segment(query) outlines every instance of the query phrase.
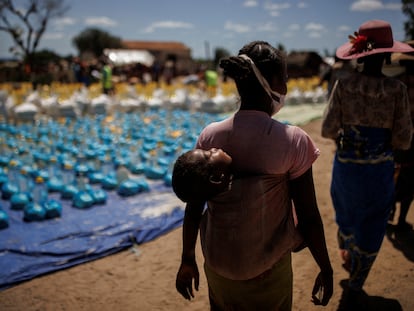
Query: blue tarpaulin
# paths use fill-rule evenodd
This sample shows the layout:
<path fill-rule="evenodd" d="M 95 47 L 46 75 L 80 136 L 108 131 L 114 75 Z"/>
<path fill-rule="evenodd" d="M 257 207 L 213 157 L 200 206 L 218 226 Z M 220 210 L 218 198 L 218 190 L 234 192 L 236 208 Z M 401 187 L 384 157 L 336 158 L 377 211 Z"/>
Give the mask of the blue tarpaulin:
<path fill-rule="evenodd" d="M 9 216 L 9 227 L 0 231 L 0 291 L 21 282 L 41 275 L 90 261 L 121 251 L 134 245 L 150 241 L 181 225 L 183 217 L 184 208 L 183 203 L 176 198 L 170 187 L 164 186 L 162 181 L 152 182 L 150 191 L 126 198 L 122 198 L 113 191 L 108 193 L 107 203 L 103 205 L 96 205 L 86 209 L 80 209 L 73 207 L 71 201 L 65 200 L 59 200 L 62 204 L 62 217 L 53 219 L 41 221 L 27 222 L 23 220 L 23 211 L 10 210 L 8 201 L 0 200 L 0 204 Z"/>
<path fill-rule="evenodd" d="M 57 120 L 42 117 L 34 123 L 9 124 L 0 122 L 0 173 L 1 191 L 0 209 L 8 215 L 9 227 L 0 231 L 0 290 L 40 275 L 69 267 L 109 255 L 132 246 L 152 240 L 182 224 L 184 204 L 178 200 L 169 185 L 168 176 L 176 157 L 194 146 L 198 135 L 204 126 L 223 117 L 219 115 L 178 110 L 149 109 L 141 113 L 87 116 L 75 119 L 65 118 Z M 48 190 L 61 191 L 63 200 L 59 192 L 48 197 L 62 203 L 62 214 L 60 218 L 29 222 L 24 221 L 24 211 L 16 210 L 16 204 L 11 210 L 11 185 L 21 193 L 30 193 L 35 203 L 41 202 L 42 180 L 47 182 Z M 99 196 L 93 198 L 88 194 L 84 195 L 89 186 L 95 188 L 94 194 L 104 189 L 108 197 L 105 205 L 93 204 L 106 201 Z M 68 197 L 70 186 L 75 186 L 82 190 L 74 207 Z M 148 183 L 128 183 L 129 176 Z M 46 213 L 38 204 L 31 210 Z M 64 190 L 58 187 L 56 181 L 63 181 Z M 34 212 L 33 216 L 26 219 L 42 219 Z"/>

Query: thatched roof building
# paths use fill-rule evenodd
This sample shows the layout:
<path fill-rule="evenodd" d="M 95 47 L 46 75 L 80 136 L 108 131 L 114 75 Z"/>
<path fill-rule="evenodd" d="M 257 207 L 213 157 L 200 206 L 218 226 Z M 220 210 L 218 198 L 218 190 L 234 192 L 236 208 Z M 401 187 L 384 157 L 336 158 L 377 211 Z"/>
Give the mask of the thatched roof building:
<path fill-rule="evenodd" d="M 311 51 L 293 51 L 288 54 L 287 60 L 288 72 L 289 77 L 293 78 L 306 77 L 310 77 L 319 75 L 320 67 L 324 62 L 322 58 L 318 53 Z"/>
<path fill-rule="evenodd" d="M 154 56 L 156 62 L 161 66 L 163 66 L 168 63 L 173 63 L 177 75 L 178 74 L 185 74 L 191 72 L 193 69 L 194 64 L 191 55 L 191 49 L 182 43 L 173 41 L 121 41 L 125 49 L 140 50 L 146 50 Z"/>

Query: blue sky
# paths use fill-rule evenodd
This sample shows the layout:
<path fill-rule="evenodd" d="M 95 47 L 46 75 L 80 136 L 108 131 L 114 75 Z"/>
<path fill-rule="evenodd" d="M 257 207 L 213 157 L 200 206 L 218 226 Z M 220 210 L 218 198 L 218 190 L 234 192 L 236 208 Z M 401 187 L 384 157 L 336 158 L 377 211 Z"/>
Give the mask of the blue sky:
<path fill-rule="evenodd" d="M 280 1 L 272 0 L 125 0 L 65 0 L 71 7 L 63 18 L 52 20 L 40 43 L 40 49 L 46 48 L 54 51 L 61 55 L 76 54 L 76 50 L 72 44 L 72 38 L 87 28 L 96 27 L 125 40 L 179 41 L 191 48 L 193 57 L 206 58 L 208 45 L 211 56 L 216 47 L 224 48 L 234 55 L 244 44 L 254 40 L 264 40 L 274 45 L 281 44 L 289 51 L 296 50 L 314 50 L 323 55 L 326 50 L 333 53 L 338 46 L 346 42 L 348 35 L 357 30 L 360 24 L 371 19 L 382 19 L 391 23 L 395 40 L 404 40 L 403 22 L 408 18 L 401 11 L 401 0 L 285 0 Z M 9 48 L 13 44 L 7 33 L 0 32 L 0 58 L 10 57 Z M 23 3 L 23 0 L 17 0 L 16 3 Z"/>

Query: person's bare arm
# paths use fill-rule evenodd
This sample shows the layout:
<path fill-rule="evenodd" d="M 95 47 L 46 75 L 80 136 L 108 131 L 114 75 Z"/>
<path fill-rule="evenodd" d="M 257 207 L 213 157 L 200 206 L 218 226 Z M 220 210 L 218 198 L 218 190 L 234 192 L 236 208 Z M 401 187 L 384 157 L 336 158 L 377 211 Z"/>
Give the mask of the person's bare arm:
<path fill-rule="evenodd" d="M 336 140 L 342 127 L 342 112 L 340 108 L 341 97 L 340 92 L 339 82 L 336 81 L 332 90 L 331 96 L 329 98 L 328 103 L 324 111 L 322 119 L 321 134 L 322 137 L 331 139 Z"/>
<path fill-rule="evenodd" d="M 312 168 L 311 168 L 303 174 L 290 182 L 291 197 L 294 203 L 298 220 L 298 228 L 302 234 L 307 245 L 310 251 L 321 271 L 317 277 L 312 292 L 312 301 L 316 304 L 327 305 L 333 293 L 333 272 L 326 245 L 322 220 L 318 208 L 315 192 L 313 179 Z M 323 295 L 316 296 L 321 290 Z"/>
<path fill-rule="evenodd" d="M 194 287 L 198 292 L 199 282 L 199 273 L 195 256 L 195 248 L 198 235 L 198 232 L 201 219 L 205 202 L 200 202 L 198 203 L 187 203 L 185 210 L 183 225 L 182 244 L 183 245 L 181 262 L 176 279 L 176 289 L 184 298 L 189 300 L 194 297 L 193 286 L 193 279 L 194 281 Z"/>

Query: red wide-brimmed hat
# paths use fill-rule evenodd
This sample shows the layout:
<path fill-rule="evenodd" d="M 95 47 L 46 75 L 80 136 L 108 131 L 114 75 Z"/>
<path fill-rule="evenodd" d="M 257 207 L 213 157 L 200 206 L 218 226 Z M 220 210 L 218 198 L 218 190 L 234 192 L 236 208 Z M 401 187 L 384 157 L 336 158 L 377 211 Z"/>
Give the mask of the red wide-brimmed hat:
<path fill-rule="evenodd" d="M 388 22 L 380 20 L 371 20 L 362 24 L 357 32 L 354 33 L 354 36 L 350 35 L 349 37 L 350 41 L 339 47 L 336 52 L 336 56 L 341 59 L 355 59 L 374 54 L 390 52 L 414 52 L 414 50 L 410 45 L 393 39 L 392 30 L 391 26 Z"/>

